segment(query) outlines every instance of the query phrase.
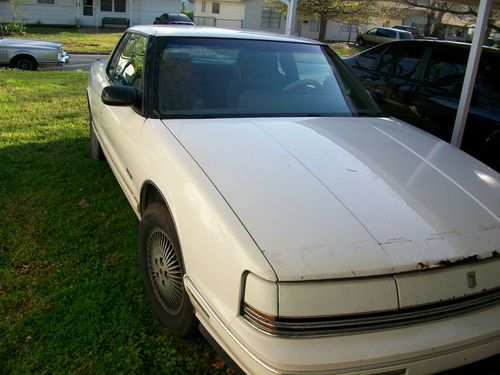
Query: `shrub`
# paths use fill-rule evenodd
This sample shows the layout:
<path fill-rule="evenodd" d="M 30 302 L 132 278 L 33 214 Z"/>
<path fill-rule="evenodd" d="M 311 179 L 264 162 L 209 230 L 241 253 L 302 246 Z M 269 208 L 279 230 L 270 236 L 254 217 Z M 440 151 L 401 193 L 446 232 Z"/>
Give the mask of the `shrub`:
<path fill-rule="evenodd" d="M 27 32 L 26 31 L 26 25 L 19 23 L 12 23 L 10 24 L 4 24 L 3 26 L 3 30 L 5 35 L 15 34 L 19 34 Z"/>

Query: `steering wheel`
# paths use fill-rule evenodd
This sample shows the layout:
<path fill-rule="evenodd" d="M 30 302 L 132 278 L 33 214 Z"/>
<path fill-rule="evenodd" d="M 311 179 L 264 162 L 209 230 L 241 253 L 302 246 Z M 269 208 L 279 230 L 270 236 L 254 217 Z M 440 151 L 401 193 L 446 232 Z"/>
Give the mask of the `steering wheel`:
<path fill-rule="evenodd" d="M 321 83 L 318 81 L 310 79 L 300 79 L 286 85 L 281 89 L 285 91 L 294 90 L 307 88 L 308 89 L 315 89 L 321 86 Z"/>

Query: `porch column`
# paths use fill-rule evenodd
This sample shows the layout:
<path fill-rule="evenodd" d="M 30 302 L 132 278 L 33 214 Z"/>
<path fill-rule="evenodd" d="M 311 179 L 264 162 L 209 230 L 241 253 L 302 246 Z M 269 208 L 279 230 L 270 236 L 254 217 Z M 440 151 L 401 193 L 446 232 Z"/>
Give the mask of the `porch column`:
<path fill-rule="evenodd" d="M 492 0 L 481 0 L 478 11 L 473 39 L 471 46 L 462 89 L 458 108 L 452 136 L 451 143 L 460 149 L 469 110 L 479 64 L 481 52 L 491 8 Z"/>
<path fill-rule="evenodd" d="M 75 19 L 76 27 L 79 28 L 80 26 L 80 0 L 76 0 L 76 15 Z"/>
<path fill-rule="evenodd" d="M 129 0 L 129 27 L 133 26 L 132 25 L 132 0 Z M 141 0 L 137 0 L 139 1 Z"/>

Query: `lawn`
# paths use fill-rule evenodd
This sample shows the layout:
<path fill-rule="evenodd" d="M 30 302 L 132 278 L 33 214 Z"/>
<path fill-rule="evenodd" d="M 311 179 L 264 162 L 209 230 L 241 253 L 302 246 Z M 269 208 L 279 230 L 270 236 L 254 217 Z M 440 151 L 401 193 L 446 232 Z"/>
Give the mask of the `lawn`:
<path fill-rule="evenodd" d="M 334 43 L 330 43 L 329 46 L 341 57 L 348 57 L 361 52 L 367 49 L 367 47 L 363 47 L 355 44 L 349 44 L 345 42 L 338 42 Z"/>
<path fill-rule="evenodd" d="M 37 39 L 63 42 L 67 52 L 74 53 L 91 52 L 110 53 L 117 42 L 122 33 L 121 31 L 104 29 L 99 28 L 97 34 L 95 28 L 66 28 L 35 26 L 28 26 L 26 34 L 19 37 L 30 39 Z"/>
<path fill-rule="evenodd" d="M 138 260 L 137 220 L 106 163 L 90 160 L 87 143 L 87 115 L 85 95 L 86 72 L 29 72 L 0 70 L 0 198 L 0 373 L 10 374 L 43 373 L 196 373 L 220 374 L 228 372 L 224 363 L 202 338 L 186 341 L 173 337 L 161 327 L 144 295 Z"/>

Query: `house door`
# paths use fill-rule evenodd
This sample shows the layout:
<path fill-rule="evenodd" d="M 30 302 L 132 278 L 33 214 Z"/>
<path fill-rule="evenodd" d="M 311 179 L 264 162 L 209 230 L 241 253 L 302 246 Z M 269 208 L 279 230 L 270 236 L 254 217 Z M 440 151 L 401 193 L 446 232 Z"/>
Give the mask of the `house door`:
<path fill-rule="evenodd" d="M 84 25 L 95 25 L 95 21 L 96 11 L 95 4 L 97 0 L 83 0 L 82 3 L 82 16 L 83 14 L 82 23 Z"/>

